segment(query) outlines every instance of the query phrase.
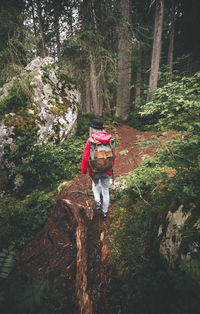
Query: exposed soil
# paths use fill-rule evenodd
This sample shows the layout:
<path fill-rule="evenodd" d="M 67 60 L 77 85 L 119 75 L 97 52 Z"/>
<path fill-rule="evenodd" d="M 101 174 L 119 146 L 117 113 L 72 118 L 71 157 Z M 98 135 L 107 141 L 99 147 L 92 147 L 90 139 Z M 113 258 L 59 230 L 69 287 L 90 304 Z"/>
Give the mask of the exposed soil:
<path fill-rule="evenodd" d="M 75 313 L 118 313 L 117 305 L 112 299 L 123 297 L 117 295 L 117 289 L 115 297 L 112 290 L 109 293 L 111 278 L 117 284 L 119 279 L 110 267 L 108 259 L 108 248 L 105 240 L 107 231 L 110 223 L 109 214 L 107 220 L 103 221 L 100 213 L 94 213 L 93 208 L 93 197 L 91 187 L 91 180 L 89 175 L 80 175 L 75 177 L 70 187 L 59 195 L 55 197 L 55 205 L 49 218 L 46 224 L 24 251 L 17 264 L 17 273 L 23 276 L 32 276 L 43 273 L 64 295 L 68 295 Z M 139 149 L 136 145 L 138 136 L 142 135 L 148 140 L 156 133 L 150 132 L 142 132 L 126 125 L 120 125 L 117 129 L 117 134 L 119 138 L 119 143 L 117 147 L 117 153 L 116 164 L 114 169 L 115 179 L 119 176 L 125 176 L 139 165 L 145 155 L 152 155 L 156 148 L 148 148 L 144 150 Z M 111 212 L 114 202 L 112 199 L 108 212 Z"/>

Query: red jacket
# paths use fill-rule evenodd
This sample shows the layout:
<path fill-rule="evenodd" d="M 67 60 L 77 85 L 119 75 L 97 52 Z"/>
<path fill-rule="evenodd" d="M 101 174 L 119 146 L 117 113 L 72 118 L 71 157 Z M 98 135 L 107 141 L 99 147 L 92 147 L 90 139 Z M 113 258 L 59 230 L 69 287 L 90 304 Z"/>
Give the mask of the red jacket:
<path fill-rule="evenodd" d="M 99 131 L 95 133 L 87 140 L 85 147 L 82 160 L 82 164 L 81 173 L 83 174 L 87 173 L 88 167 L 88 162 L 90 154 L 90 141 L 93 137 L 94 138 L 99 141 L 103 143 L 107 143 L 112 136 L 112 134 L 104 132 L 105 131 Z M 110 175 L 112 175 L 112 170 L 109 170 L 107 173 Z M 92 173 L 92 176 L 94 176 L 94 173 Z M 115 162 L 115 160 L 113 165 L 114 167 Z"/>

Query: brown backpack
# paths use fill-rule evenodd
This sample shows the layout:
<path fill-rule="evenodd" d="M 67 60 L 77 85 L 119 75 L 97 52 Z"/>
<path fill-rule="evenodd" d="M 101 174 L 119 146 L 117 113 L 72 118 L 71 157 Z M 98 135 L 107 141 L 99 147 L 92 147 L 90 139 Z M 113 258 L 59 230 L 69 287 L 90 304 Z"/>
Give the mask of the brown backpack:
<path fill-rule="evenodd" d="M 114 138 L 110 138 L 110 140 L 106 143 L 105 144 L 95 139 L 91 139 L 90 142 L 90 149 L 89 166 L 93 173 L 101 173 L 106 172 L 110 170 L 112 170 L 114 161 L 115 159 L 115 140 Z"/>

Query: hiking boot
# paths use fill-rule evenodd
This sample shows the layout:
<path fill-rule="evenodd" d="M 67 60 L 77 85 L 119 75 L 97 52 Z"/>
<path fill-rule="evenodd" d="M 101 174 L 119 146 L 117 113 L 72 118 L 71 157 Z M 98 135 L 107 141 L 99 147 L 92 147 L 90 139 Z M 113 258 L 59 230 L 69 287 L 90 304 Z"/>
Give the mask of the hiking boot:
<path fill-rule="evenodd" d="M 95 202 L 94 209 L 95 210 L 100 210 L 101 208 L 101 202 Z"/>
<path fill-rule="evenodd" d="M 107 213 L 102 212 L 103 219 L 106 220 L 107 216 Z"/>

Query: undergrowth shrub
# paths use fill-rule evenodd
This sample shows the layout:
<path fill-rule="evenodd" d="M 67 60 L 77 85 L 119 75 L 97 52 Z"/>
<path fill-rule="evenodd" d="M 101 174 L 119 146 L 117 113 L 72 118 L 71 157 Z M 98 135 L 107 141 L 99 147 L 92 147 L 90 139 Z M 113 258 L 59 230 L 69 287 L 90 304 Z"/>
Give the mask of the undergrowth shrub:
<path fill-rule="evenodd" d="M 37 231 L 39 231 L 46 221 L 53 203 L 50 195 L 42 191 L 37 190 L 33 190 L 30 195 L 26 195 L 25 199 L 19 200 L 14 197 L 10 196 L 6 196 L 0 199 L 0 215 L 1 219 L 0 226 L 0 248 L 6 248 L 11 244 L 17 249 L 21 249 L 30 241 Z"/>
<path fill-rule="evenodd" d="M 126 305 L 123 314 L 132 314 L 134 309 L 134 314 L 161 314 L 159 313 L 168 314 L 179 314 L 198 313 L 200 304 L 198 295 L 200 286 L 199 282 L 179 272 L 169 270 L 163 267 L 155 269 L 150 267 L 140 270 L 134 278 L 127 278 L 128 284 L 123 287 L 127 296 Z"/>
<path fill-rule="evenodd" d="M 148 123 L 148 129 L 156 128 L 159 130 L 174 129 L 174 130 L 191 132 L 197 134 L 199 133 L 200 127 L 200 73 L 198 72 L 192 77 L 184 77 L 178 81 L 174 81 L 167 84 L 161 88 L 158 88 L 155 92 L 153 100 L 148 102 L 142 107 L 141 106 L 140 115 L 147 126 Z"/>
<path fill-rule="evenodd" d="M 12 83 L 8 89 L 8 95 L 0 99 L 0 115 L 4 113 L 15 112 L 21 108 L 21 107 L 25 107 L 33 102 L 33 89 L 30 84 L 30 80 L 28 79 L 20 80 L 20 81 L 16 79 Z"/>
<path fill-rule="evenodd" d="M 77 123 L 77 130 L 76 135 L 78 136 L 89 135 L 89 131 L 90 121 L 95 118 L 95 115 L 92 113 L 90 113 L 86 114 L 80 111 L 79 111 Z"/>
<path fill-rule="evenodd" d="M 19 136 L 12 144 L 10 148 L 8 148 L 3 157 L 2 170 L 7 173 L 7 190 L 13 190 L 19 193 L 19 191 L 24 194 L 29 193 L 32 189 L 41 188 L 48 190 L 55 188 L 59 180 L 66 179 L 71 179 L 80 170 L 77 165 L 81 162 L 82 154 L 85 143 L 85 139 L 74 136 L 58 145 L 51 143 L 46 143 L 44 142 L 38 143 L 38 138 L 31 132 L 24 131 L 23 136 Z"/>
<path fill-rule="evenodd" d="M 166 140 L 160 135 L 144 145 L 155 145 L 160 148 L 153 157 L 149 157 L 136 169 L 130 173 L 127 177 L 121 178 L 121 184 L 125 189 L 117 192 L 118 202 L 112 212 L 112 222 L 110 230 L 110 249 L 112 262 L 122 275 L 124 282 L 124 290 L 127 297 L 127 306 L 126 313 L 130 313 L 133 307 L 136 313 L 188 313 L 197 310 L 200 305 L 195 299 L 194 304 L 192 292 L 196 296 L 195 289 L 200 288 L 200 257 L 198 253 L 193 253 L 193 249 L 199 250 L 200 234 L 198 227 L 200 202 L 199 203 L 200 187 L 200 136 L 191 134 L 180 134 L 171 139 Z M 191 212 L 190 216 L 186 221 L 184 227 L 179 231 L 182 240 L 179 252 L 184 255 L 190 253 L 191 261 L 180 264 L 169 276 L 169 267 L 163 261 L 159 252 L 160 243 L 158 236 L 159 227 L 161 223 L 165 231 L 167 227 L 166 217 L 169 210 L 174 213 L 182 203 L 186 212 Z M 186 292 L 190 293 L 188 300 L 184 302 L 184 308 L 180 303 L 180 296 L 184 296 Z M 176 286 L 178 278 L 184 283 L 189 283 L 187 289 L 180 285 Z M 160 272 L 166 278 L 166 282 L 157 278 Z M 173 291 L 172 296 L 167 291 L 167 286 Z M 147 295 L 147 289 L 151 289 L 149 297 Z"/>
<path fill-rule="evenodd" d="M 71 300 L 70 296 L 65 296 L 60 294 L 54 286 L 50 284 L 48 280 L 40 276 L 33 279 L 25 278 L 27 279 L 18 279 L 11 283 L 1 286 L 1 296 L 0 309 L 1 313 L 8 314 L 29 314 L 27 313 L 36 314 L 49 314 L 53 313 L 61 314 L 68 313 L 75 314 L 74 307 Z"/>
<path fill-rule="evenodd" d="M 0 279 L 6 279 L 11 271 L 15 262 L 15 255 L 16 253 L 14 249 L 13 245 L 10 245 L 6 250 L 4 247 L 0 253 Z"/>
<path fill-rule="evenodd" d="M 143 124 L 143 129 L 156 131 L 177 130 L 171 139 L 165 139 L 166 134 L 161 132 L 150 141 L 140 139 L 140 145 L 143 149 L 152 144 L 158 149 L 153 158 L 148 158 L 136 169 L 126 177 L 121 179 L 120 185 L 124 188 L 115 192 L 119 200 L 112 212 L 112 222 L 110 230 L 110 244 L 111 260 L 122 276 L 123 280 L 123 294 L 127 296 L 125 302 L 124 313 L 133 313 L 154 314 L 166 313 L 175 314 L 199 313 L 200 304 L 197 292 L 200 288 L 200 257 L 199 250 L 200 236 L 199 225 L 200 165 L 200 118 L 200 73 L 196 73 L 193 77 L 185 77 L 179 80 L 167 84 L 161 88 L 157 89 L 153 99 L 140 108 L 140 114 L 139 124 Z M 160 254 L 160 239 L 157 234 L 161 225 L 163 234 L 166 232 L 168 223 L 166 218 L 169 211 L 175 212 L 182 203 L 184 213 L 189 213 L 188 217 L 184 224 L 179 230 L 181 242 L 178 252 L 180 256 L 188 256 L 187 260 L 177 260 L 172 270 Z"/>

